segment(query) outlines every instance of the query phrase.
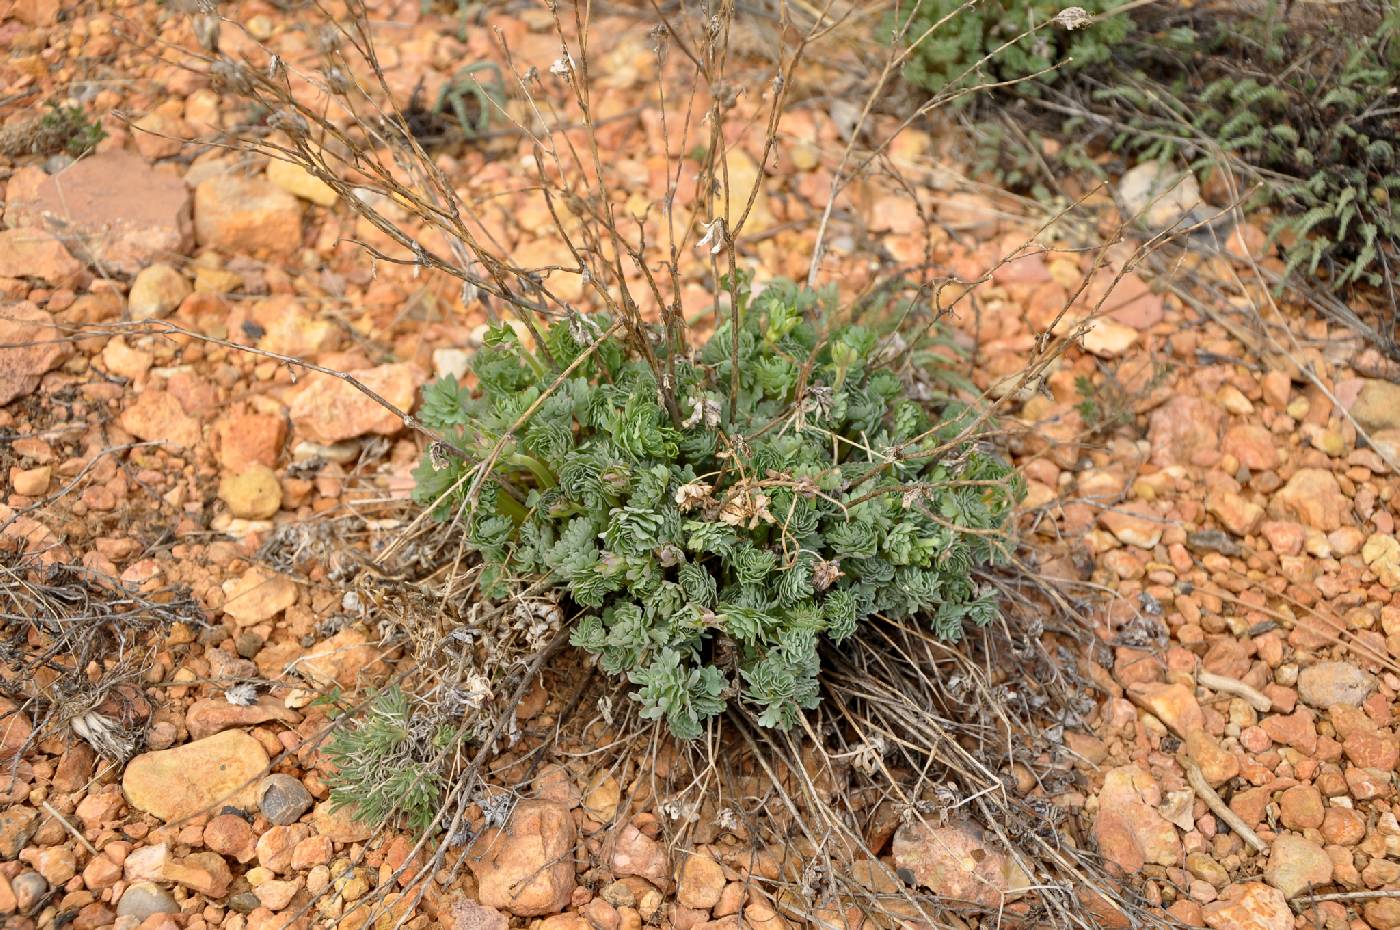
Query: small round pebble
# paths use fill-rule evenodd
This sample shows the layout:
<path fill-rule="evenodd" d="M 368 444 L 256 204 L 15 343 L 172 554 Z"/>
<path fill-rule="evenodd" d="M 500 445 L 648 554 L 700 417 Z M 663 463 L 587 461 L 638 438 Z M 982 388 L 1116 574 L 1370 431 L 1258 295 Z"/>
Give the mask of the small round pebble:
<path fill-rule="evenodd" d="M 228 899 L 227 906 L 233 911 L 244 914 L 250 913 L 261 906 L 261 902 L 257 895 L 250 891 L 245 891 L 234 894 Z"/>
<path fill-rule="evenodd" d="M 272 824 L 286 826 L 297 822 L 312 806 L 313 799 L 303 784 L 296 778 L 283 774 L 272 774 L 263 779 L 258 789 L 259 805 L 262 813 Z"/>

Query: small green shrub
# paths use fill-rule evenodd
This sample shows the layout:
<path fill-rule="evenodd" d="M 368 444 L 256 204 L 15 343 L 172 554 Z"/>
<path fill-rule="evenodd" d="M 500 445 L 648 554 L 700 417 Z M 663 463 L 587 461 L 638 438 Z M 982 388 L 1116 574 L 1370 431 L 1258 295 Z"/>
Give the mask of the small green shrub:
<path fill-rule="evenodd" d="M 362 713 L 337 730 L 324 749 L 335 770 L 328 779 L 332 809 L 352 807 L 355 819 L 378 826 L 398 820 L 419 834 L 427 830 L 437 813 L 442 795 L 442 764 L 434 757 L 451 746 L 456 730 L 449 725 L 414 709 L 407 694 L 400 687 L 392 686 L 373 695 Z"/>
<path fill-rule="evenodd" d="M 818 701 L 819 642 L 847 640 L 873 615 L 925 617 L 942 638 L 957 639 L 965 622 L 984 625 L 993 614 L 993 600 L 971 577 L 972 568 L 999 558 L 1002 530 L 1021 486 L 1011 468 L 976 443 L 955 441 L 972 412 L 948 399 L 915 401 L 916 377 L 898 339 L 855 324 L 822 329 L 833 313 L 831 298 L 779 282 L 753 297 L 740 285 L 737 396 L 731 396 L 734 332 L 726 321 L 698 353 L 665 355 L 659 335 L 651 343 L 674 387 L 680 418 L 669 415 L 651 365 L 623 338 L 602 337 L 606 316 L 557 323 L 543 335 L 548 352 L 531 352 L 509 327 L 493 328 L 472 366 L 476 389 L 445 378 L 426 389 L 421 418 L 469 455 L 465 462 L 431 447 L 416 471 L 415 498 L 443 519 L 464 510 L 475 469 L 504 440 L 504 450 L 466 521 L 469 544 L 481 554 L 485 594 L 504 598 L 515 584 L 546 578 L 578 607 L 571 642 L 595 655 L 605 672 L 629 679 L 646 718 L 664 718 L 675 736 L 692 739 L 734 697 L 753 708 L 764 726 L 787 727 Z M 586 354 L 586 360 L 549 392 L 564 368 Z M 508 430 L 539 400 L 538 408 L 514 436 Z"/>
<path fill-rule="evenodd" d="M 0 128 L 0 154 L 12 157 L 23 155 L 47 155 L 64 152 L 76 158 L 89 153 L 107 134 L 98 121 L 92 118 L 80 107 L 50 104 L 41 115 Z"/>
<path fill-rule="evenodd" d="M 1395 88 L 1400 85 L 1400 7 L 1392 7 L 1359 33 L 1350 23 L 1326 23 L 1308 28 L 1286 19 L 1276 3 L 1260 14 L 1217 17 L 1133 33 L 1136 37 L 1090 97 L 1095 108 L 1119 116 L 1122 125 L 1109 144 L 1141 158 L 1188 158 L 1194 168 L 1231 170 L 1257 192 L 1250 205 L 1274 207 L 1280 215 L 1271 230 L 1271 240 L 1282 242 L 1288 270 L 1313 274 L 1324 267 L 1334 288 L 1360 280 L 1380 287 L 1385 280 L 1383 250 L 1395 259 L 1400 238 L 1400 109 L 1395 104 Z"/>
<path fill-rule="evenodd" d="M 62 140 L 63 150 L 75 157 L 79 157 L 91 151 L 106 137 L 106 133 L 98 121 L 92 118 L 80 107 L 60 107 L 54 106 L 42 117 L 41 131 L 54 138 Z"/>
<path fill-rule="evenodd" d="M 912 44 L 927 34 L 911 54 L 903 72 L 907 82 L 932 93 L 972 86 L 983 81 L 1016 81 L 1060 64 L 1072 70 L 1108 59 L 1113 46 L 1127 35 L 1132 21 L 1125 15 L 1112 15 L 1081 28 L 1067 29 L 1054 20 L 1069 4 L 1052 0 L 987 0 L 969 5 L 963 0 L 928 0 L 914 6 L 911 20 L 901 14 L 887 23 L 887 30 L 909 23 L 903 40 Z M 1120 5 L 1110 0 L 1086 0 L 1075 5 L 1092 18 Z M 1063 68 L 1043 73 L 1036 81 L 1053 82 Z M 1036 93 L 1036 82 L 1016 85 L 1020 92 Z M 990 55 L 985 65 L 977 63 Z"/>

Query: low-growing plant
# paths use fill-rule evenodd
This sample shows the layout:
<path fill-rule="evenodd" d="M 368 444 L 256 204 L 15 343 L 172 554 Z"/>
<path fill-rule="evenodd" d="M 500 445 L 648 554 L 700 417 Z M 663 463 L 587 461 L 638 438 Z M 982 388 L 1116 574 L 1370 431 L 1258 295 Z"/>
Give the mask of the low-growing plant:
<path fill-rule="evenodd" d="M 886 25 L 909 25 L 898 33 L 917 43 L 903 69 L 906 81 L 931 93 L 971 86 L 981 82 L 1021 82 L 1035 75 L 1036 80 L 1016 85 L 1020 92 L 1035 93 L 1037 84 L 1052 81 L 1066 68 L 1072 69 L 1107 60 L 1114 44 L 1125 38 L 1132 24 L 1127 15 L 1112 15 L 1112 0 L 1087 0 L 1072 5 L 1054 0 L 988 0 L 970 4 L 965 0 L 932 0 L 914 5 L 911 14 L 898 14 Z"/>
<path fill-rule="evenodd" d="M 61 139 L 64 151 L 75 157 L 79 157 L 93 150 L 108 135 L 99 122 L 87 114 L 82 108 L 74 106 L 54 106 L 42 117 L 41 130 L 56 139 Z"/>
<path fill-rule="evenodd" d="M 1102 178 L 1103 170 L 1091 157 L 1083 144 L 1076 140 L 1055 138 L 1057 133 L 1016 125 L 1011 115 L 1003 114 L 1001 120 L 966 120 L 964 126 L 970 132 L 968 159 L 974 177 L 988 177 L 1007 190 L 1027 194 L 1042 204 L 1054 204 L 1063 209 L 1070 199 L 1061 186 L 1066 178 L 1075 177 L 1090 179 Z"/>
<path fill-rule="evenodd" d="M 1396 87 L 1400 85 L 1400 9 L 1392 6 L 1361 28 L 1349 20 L 1302 25 L 1288 18 L 1279 4 L 1270 2 L 1262 12 L 1164 23 L 1151 30 L 1141 30 L 1091 96 L 1094 105 L 1122 119 L 1110 145 L 1144 158 L 1186 157 L 1197 170 L 1225 170 L 1240 176 L 1254 191 L 1248 205 L 1278 209 L 1270 238 L 1281 243 L 1288 270 L 1313 274 L 1325 267 L 1332 287 L 1363 281 L 1380 287 L 1386 279 L 1385 264 L 1400 257 L 1400 210 L 1394 201 L 1400 196 L 1400 111 L 1396 105 Z"/>
<path fill-rule="evenodd" d="M 49 104 L 43 114 L 0 128 L 0 154 L 11 157 L 30 154 L 47 155 L 64 152 L 74 157 L 81 157 L 89 152 L 107 136 L 99 121 L 89 116 L 80 106 Z"/>
<path fill-rule="evenodd" d="M 779 281 L 755 295 L 738 283 L 738 332 L 728 319 L 696 353 L 658 332 L 647 333 L 648 360 L 632 339 L 617 338 L 606 315 L 559 321 L 542 334 L 543 346 L 528 346 L 510 326 L 493 327 L 472 363 L 473 387 L 447 377 L 426 389 L 420 418 L 466 456 L 431 446 L 417 470 L 415 498 L 442 519 L 463 513 L 469 542 L 483 559 L 482 588 L 489 597 L 505 597 L 515 584 L 546 579 L 577 606 L 571 641 L 596 656 L 604 672 L 630 680 L 647 718 L 664 718 L 676 737 L 692 739 L 734 698 L 753 709 L 762 725 L 787 728 L 818 701 L 819 645 L 851 638 L 872 616 L 924 618 L 941 638 L 958 639 L 965 623 L 986 624 L 995 602 L 973 579 L 972 569 L 1000 558 L 1006 521 L 1021 487 L 1012 469 L 978 442 L 974 411 L 934 391 L 912 366 L 903 340 L 858 324 L 834 325 L 834 297 Z M 669 382 L 671 407 L 655 373 Z"/>
<path fill-rule="evenodd" d="M 332 809 L 351 807 L 356 819 L 376 826 L 399 820 L 419 834 L 429 828 L 441 806 L 443 765 L 438 757 L 457 738 L 455 728 L 424 713 L 416 713 L 411 699 L 400 687 L 391 686 L 376 693 L 363 710 L 335 732 L 324 751 L 335 769 L 328 779 Z"/>
<path fill-rule="evenodd" d="M 489 61 L 478 61 L 464 66 L 442 85 L 432 105 L 424 101 L 424 88 L 422 80 L 415 88 L 403 112 L 405 122 L 410 132 L 421 144 L 432 145 L 450 138 L 469 141 L 482 138 L 490 131 L 494 114 L 502 108 L 506 96 L 504 80 L 499 66 Z M 488 74 L 488 80 L 479 79 L 478 74 Z"/>
<path fill-rule="evenodd" d="M 1115 370 L 1100 365 L 1101 379 L 1097 381 L 1088 375 L 1078 375 L 1074 381 L 1075 389 L 1080 398 L 1075 407 L 1092 435 L 1106 436 L 1121 427 L 1133 424 L 1139 404 L 1161 386 L 1172 371 L 1172 366 L 1156 361 L 1145 380 L 1134 387 L 1126 385 Z"/>

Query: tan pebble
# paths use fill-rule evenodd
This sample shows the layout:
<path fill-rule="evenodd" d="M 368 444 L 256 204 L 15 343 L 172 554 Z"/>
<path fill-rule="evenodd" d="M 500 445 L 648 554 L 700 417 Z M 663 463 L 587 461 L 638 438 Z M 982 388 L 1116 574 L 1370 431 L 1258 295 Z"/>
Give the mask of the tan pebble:
<path fill-rule="evenodd" d="M 1291 898 L 1309 888 L 1320 887 L 1331 882 L 1333 875 L 1333 862 L 1321 846 L 1305 837 L 1290 833 L 1283 833 L 1275 837 L 1264 872 L 1265 881 Z"/>
<path fill-rule="evenodd" d="M 276 473 L 263 465 L 253 465 L 241 473 L 225 476 L 219 484 L 219 496 L 228 506 L 233 516 L 243 519 L 258 520 L 267 519 L 275 515 L 281 507 L 282 490 Z"/>
<path fill-rule="evenodd" d="M 12 468 L 10 472 L 11 485 L 15 493 L 32 498 L 42 497 L 47 493 L 50 486 L 53 470 L 51 466 L 44 465 L 29 469 Z"/>
<path fill-rule="evenodd" d="M 1254 412 L 1254 406 L 1239 389 L 1231 385 L 1226 385 L 1217 392 L 1216 399 L 1227 412 L 1239 416 L 1248 416 Z"/>
<path fill-rule="evenodd" d="M 1366 837 L 1366 819 L 1349 807 L 1331 806 L 1326 809 L 1320 832 L 1328 844 L 1347 846 L 1355 845 Z"/>
<path fill-rule="evenodd" d="M 1324 821 L 1324 809 L 1322 795 L 1313 785 L 1296 785 L 1283 792 L 1279 799 L 1281 820 L 1286 827 L 1293 830 L 1301 830 L 1321 827 Z"/>
<path fill-rule="evenodd" d="M 158 263 L 142 269 L 136 276 L 127 297 L 128 313 L 132 320 L 139 321 L 165 318 L 191 293 L 191 286 L 181 274 L 168 264 Z"/>
<path fill-rule="evenodd" d="M 794 168 L 799 171 L 806 172 L 811 171 L 817 167 L 820 161 L 820 151 L 815 146 L 808 143 L 797 143 L 789 151 L 789 158 Z"/>
<path fill-rule="evenodd" d="M 274 158 L 269 164 L 266 172 L 268 180 L 299 198 L 323 206 L 333 206 L 338 199 L 338 195 L 332 187 L 306 170 L 302 166 Z"/>
<path fill-rule="evenodd" d="M 677 879 L 677 899 L 686 907 L 708 910 L 717 904 L 726 884 L 723 870 L 715 860 L 706 853 L 698 852 L 685 858 L 681 865 Z"/>

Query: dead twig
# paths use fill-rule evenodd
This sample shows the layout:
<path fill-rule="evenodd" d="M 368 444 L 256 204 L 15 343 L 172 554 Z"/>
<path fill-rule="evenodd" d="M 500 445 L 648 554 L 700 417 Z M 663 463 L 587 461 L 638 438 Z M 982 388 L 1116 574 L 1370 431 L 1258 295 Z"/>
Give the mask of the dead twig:
<path fill-rule="evenodd" d="M 1197 683 L 1204 687 L 1234 695 L 1243 699 L 1258 712 L 1267 712 L 1272 709 L 1273 700 L 1244 682 L 1231 678 L 1202 670 L 1197 675 Z"/>
<path fill-rule="evenodd" d="M 1331 901 L 1340 902 L 1349 902 L 1391 898 L 1400 898 L 1400 889 L 1376 889 L 1378 890 L 1295 896 L 1290 899 L 1290 904 L 1296 907 Z"/>
<path fill-rule="evenodd" d="M 1225 823 L 1233 830 L 1249 845 L 1261 854 L 1267 853 L 1270 847 L 1233 811 L 1227 805 L 1206 779 L 1200 768 L 1191 760 L 1182 757 L 1181 762 L 1186 772 L 1188 783 L 1216 817 Z"/>
<path fill-rule="evenodd" d="M 41 805 L 44 811 L 54 818 L 93 856 L 99 855 L 98 849 L 68 820 L 56 809 L 52 805 L 49 801 L 45 800 Z"/>

